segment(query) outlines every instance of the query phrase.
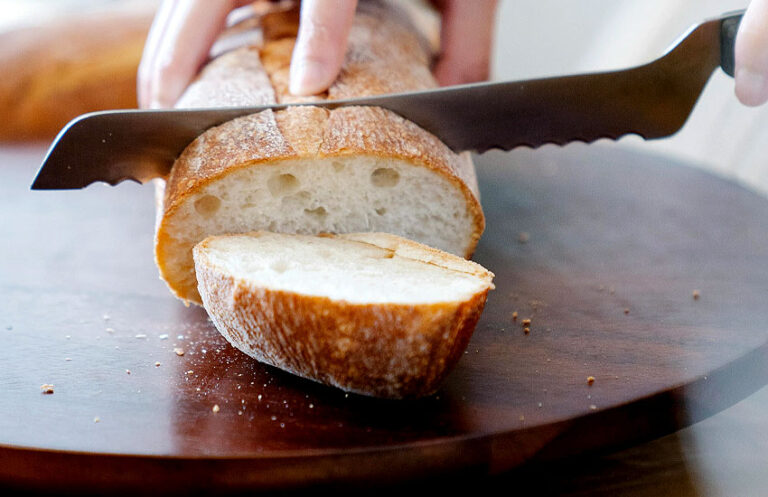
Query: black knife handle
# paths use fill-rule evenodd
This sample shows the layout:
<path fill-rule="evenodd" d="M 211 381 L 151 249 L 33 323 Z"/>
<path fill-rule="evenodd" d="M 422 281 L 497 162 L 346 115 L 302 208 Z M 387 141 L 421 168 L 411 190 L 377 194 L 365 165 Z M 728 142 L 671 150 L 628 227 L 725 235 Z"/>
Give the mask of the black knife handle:
<path fill-rule="evenodd" d="M 724 14 L 721 19 L 721 67 L 725 73 L 732 77 L 734 76 L 735 64 L 735 42 L 739 27 L 745 10 L 739 10 Z"/>

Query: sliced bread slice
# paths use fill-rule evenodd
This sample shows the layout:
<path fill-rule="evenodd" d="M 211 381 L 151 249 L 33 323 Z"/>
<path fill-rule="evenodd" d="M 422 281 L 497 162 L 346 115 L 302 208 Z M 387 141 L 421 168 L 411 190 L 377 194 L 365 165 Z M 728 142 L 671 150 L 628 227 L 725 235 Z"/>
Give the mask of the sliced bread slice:
<path fill-rule="evenodd" d="M 460 357 L 467 345 L 485 304 L 488 291 L 493 288 L 493 274 L 474 262 L 390 234 L 370 233 L 313 236 L 256 232 L 247 234 L 208 237 L 194 247 L 195 268 L 202 301 L 217 328 L 230 343 L 251 357 L 303 377 L 361 394 L 391 398 L 418 397 L 433 393 Z"/>

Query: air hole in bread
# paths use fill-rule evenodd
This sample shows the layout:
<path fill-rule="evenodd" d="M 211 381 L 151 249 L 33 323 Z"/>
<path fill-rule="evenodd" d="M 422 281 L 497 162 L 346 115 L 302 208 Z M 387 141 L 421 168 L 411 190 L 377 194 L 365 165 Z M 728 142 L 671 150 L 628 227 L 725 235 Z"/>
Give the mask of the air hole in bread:
<path fill-rule="evenodd" d="M 382 207 L 378 208 L 376 208 L 375 211 L 377 215 L 382 216 L 386 214 L 387 210 L 386 208 Z"/>
<path fill-rule="evenodd" d="M 326 209 L 322 206 L 312 209 L 304 209 L 305 214 L 309 217 L 315 219 L 320 220 L 324 219 L 327 215 Z"/>
<path fill-rule="evenodd" d="M 209 195 L 205 195 L 195 201 L 194 206 L 195 211 L 203 218 L 208 219 L 212 217 L 219 209 L 221 205 L 221 200 L 217 196 Z"/>
<path fill-rule="evenodd" d="M 333 163 L 332 161 L 332 166 L 335 172 L 342 172 L 344 169 L 344 165 L 340 162 L 334 161 Z"/>
<path fill-rule="evenodd" d="M 395 169 L 389 168 L 376 168 L 371 174 L 371 183 L 376 187 L 393 187 L 397 185 L 401 176 Z"/>
<path fill-rule="evenodd" d="M 298 190 L 300 186 L 299 180 L 293 175 L 288 173 L 272 176 L 267 182 L 267 186 L 271 194 L 275 197 L 281 197 L 292 194 Z"/>

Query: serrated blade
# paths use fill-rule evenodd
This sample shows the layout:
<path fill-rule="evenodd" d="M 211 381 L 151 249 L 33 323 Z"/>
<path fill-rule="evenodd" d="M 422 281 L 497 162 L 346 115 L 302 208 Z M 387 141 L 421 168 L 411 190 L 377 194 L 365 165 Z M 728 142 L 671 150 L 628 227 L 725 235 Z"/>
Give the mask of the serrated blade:
<path fill-rule="evenodd" d="M 492 148 L 508 150 L 520 146 L 537 147 L 547 143 L 562 145 L 572 141 L 591 142 L 600 138 L 616 139 L 627 134 L 637 134 L 648 140 L 672 135 L 683 126 L 713 71 L 720 65 L 732 75 L 734 39 L 742 11 L 700 24 L 692 29 L 664 56 L 649 64 L 626 70 L 523 81 L 474 84 L 392 95 L 384 95 L 346 100 L 331 100 L 291 105 L 314 105 L 330 109 L 352 105 L 384 107 L 419 125 L 437 136 L 453 150 L 483 152 Z M 142 183 L 168 174 L 175 159 L 187 145 L 206 129 L 235 118 L 269 109 L 280 110 L 288 104 L 241 108 L 148 111 L 144 110 L 98 112 L 79 117 L 66 126 L 54 141 L 33 184 L 32 189 L 63 189 L 82 188 L 97 180 L 114 185 L 128 178 Z"/>

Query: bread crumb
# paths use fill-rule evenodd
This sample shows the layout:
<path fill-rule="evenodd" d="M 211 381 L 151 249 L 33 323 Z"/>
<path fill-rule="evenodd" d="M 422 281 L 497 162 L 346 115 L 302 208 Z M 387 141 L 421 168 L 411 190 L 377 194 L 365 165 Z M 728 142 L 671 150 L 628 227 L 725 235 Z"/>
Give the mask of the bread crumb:
<path fill-rule="evenodd" d="M 587 379 L 587 383 L 589 386 L 593 385 L 595 381 L 595 377 L 593 376 L 588 376 Z"/>
<path fill-rule="evenodd" d="M 178 356 L 184 356 L 185 353 L 183 349 L 177 347 L 173 349 L 174 353 Z"/>
<path fill-rule="evenodd" d="M 694 300 L 699 300 L 700 296 L 700 291 L 698 290 L 693 290 L 692 295 L 692 296 Z"/>
<path fill-rule="evenodd" d="M 523 244 L 527 243 L 530 239 L 530 237 L 529 233 L 523 231 L 518 234 L 518 242 L 522 244 Z"/>
<path fill-rule="evenodd" d="M 589 407 L 589 409 L 595 411 L 593 410 L 597 410 L 597 406 L 593 404 L 592 403 Z"/>
<path fill-rule="evenodd" d="M 125 370 L 126 374 L 130 375 L 131 373 L 132 372 L 128 369 Z"/>
<path fill-rule="evenodd" d="M 624 311 L 623 311 L 625 315 L 628 315 L 630 313 L 630 309 L 629 308 L 625 308 Z"/>
<path fill-rule="evenodd" d="M 220 408 L 218 404 L 214 404 L 213 408 L 212 406 L 212 411 L 214 414 L 219 412 L 220 410 Z"/>
<path fill-rule="evenodd" d="M 162 364 L 158 361 L 156 362 L 155 363 L 155 367 L 160 367 L 161 365 Z"/>
<path fill-rule="evenodd" d="M 54 385 L 52 384 L 44 384 L 40 386 L 41 390 L 41 393 L 46 394 L 53 394 L 54 392 Z"/>
<path fill-rule="evenodd" d="M 530 327 L 531 323 L 531 319 L 529 318 L 525 318 L 527 319 L 523 319 L 521 324 L 525 327 Z"/>
<path fill-rule="evenodd" d="M 93 422 L 95 423 L 99 423 L 100 421 L 100 417 L 96 416 L 95 418 L 94 416 Z"/>
<path fill-rule="evenodd" d="M 110 327 L 107 327 L 106 329 L 105 327 L 105 331 L 109 333 L 113 333 L 116 331 L 112 328 Z"/>
<path fill-rule="evenodd" d="M 519 419 L 522 423 L 523 421 L 524 423 L 525 419 L 524 415 L 520 415 Z"/>
<path fill-rule="evenodd" d="M 530 333 L 530 329 L 529 327 L 525 327 L 524 326 L 523 331 L 526 335 Z"/>
<path fill-rule="evenodd" d="M 147 337 L 147 335 L 145 334 L 137 334 L 136 333 L 135 338 L 140 339 L 146 339 Z"/>
<path fill-rule="evenodd" d="M 518 312 L 516 311 L 515 310 L 512 314 L 512 319 L 513 321 L 517 321 L 518 317 Z"/>

